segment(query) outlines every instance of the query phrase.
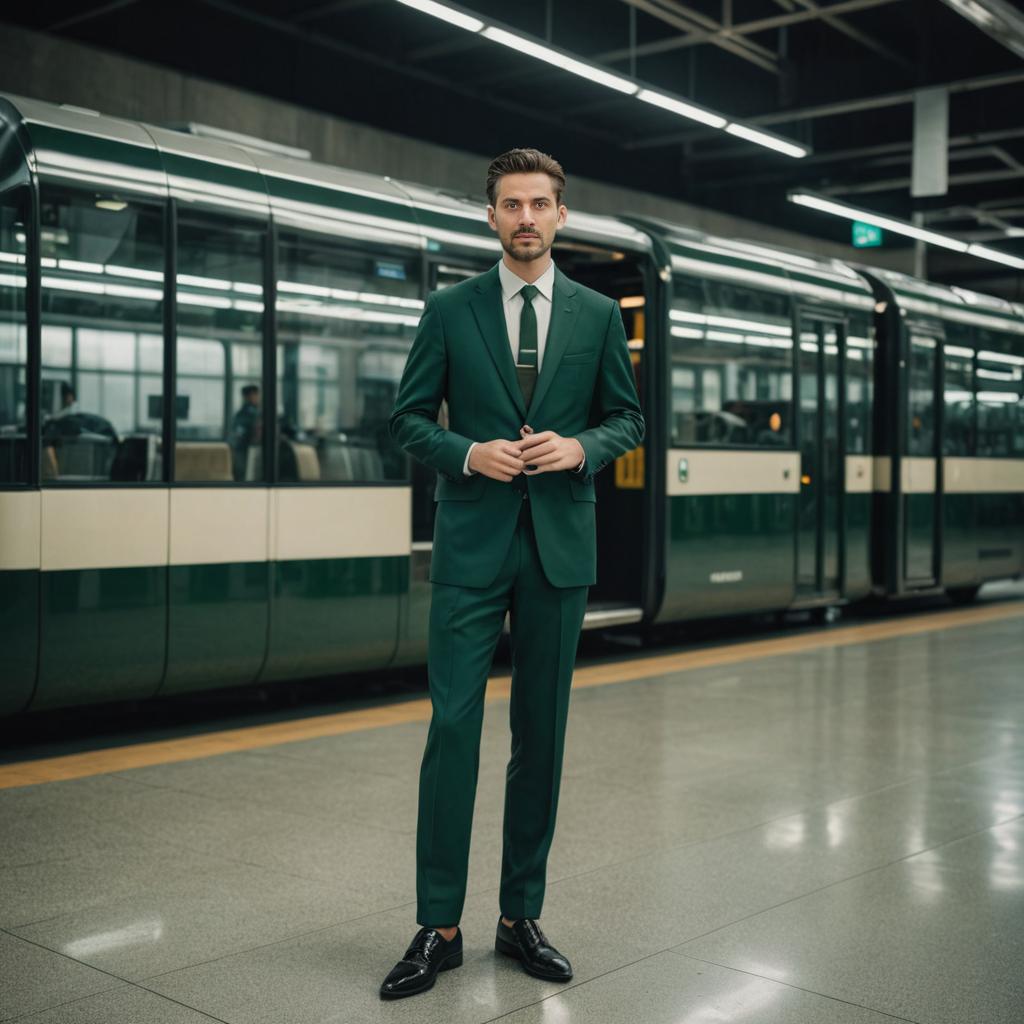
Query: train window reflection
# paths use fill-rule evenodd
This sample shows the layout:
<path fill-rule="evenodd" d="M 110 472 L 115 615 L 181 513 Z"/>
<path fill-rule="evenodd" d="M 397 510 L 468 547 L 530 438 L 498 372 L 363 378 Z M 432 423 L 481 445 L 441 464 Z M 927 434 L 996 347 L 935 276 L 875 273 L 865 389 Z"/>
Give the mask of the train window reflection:
<path fill-rule="evenodd" d="M 342 250 L 319 240 L 286 234 L 281 239 L 277 290 L 278 336 L 279 463 L 281 480 L 377 481 L 407 479 L 407 458 L 391 439 L 387 426 L 402 372 L 423 307 L 420 297 L 419 256 L 395 250 L 367 251 Z"/>
<path fill-rule="evenodd" d="M 845 366 L 846 388 L 845 429 L 845 451 L 850 454 L 865 454 L 871 452 L 871 417 L 873 401 L 873 333 L 870 320 L 852 314 L 849 321 L 849 331 L 846 337 L 846 359 Z"/>
<path fill-rule="evenodd" d="M 978 429 L 978 455 L 992 457 L 1019 457 L 1024 454 L 1024 354 L 1019 347 L 1019 336 L 1010 336 L 978 328 L 976 334 L 978 348 L 975 378 L 975 396 L 977 403 Z"/>
<path fill-rule="evenodd" d="M 946 341 L 943 352 L 944 367 L 943 382 L 944 416 L 942 449 L 944 455 L 959 456 L 971 456 L 975 454 L 975 414 L 973 370 L 974 352 L 970 345 L 969 328 L 948 320 L 946 324 Z"/>
<path fill-rule="evenodd" d="M 26 244 L 25 213 L 26 204 L 21 195 L 10 194 L 0 198 L 0 483 L 27 483 L 27 458 L 26 365 L 27 339 L 25 317 L 25 293 L 26 289 L 25 248 Z"/>
<path fill-rule="evenodd" d="M 792 443 L 792 341 L 789 305 L 787 297 L 723 282 L 703 282 L 679 276 L 674 285 L 675 299 L 670 315 L 672 366 L 672 434 L 674 445 L 706 444 L 776 447 L 786 447 Z"/>
<path fill-rule="evenodd" d="M 175 479 L 181 481 L 264 481 L 262 432 L 264 228 L 259 225 L 188 213 L 181 217 L 178 224 L 177 303 Z"/>
<path fill-rule="evenodd" d="M 163 209 L 107 194 L 44 186 L 40 201 L 42 284 L 42 337 L 40 401 L 42 450 L 41 479 L 51 484 L 80 481 L 136 481 L 161 480 L 160 419 L 163 313 Z"/>
<path fill-rule="evenodd" d="M 936 340 L 931 337 L 916 333 L 910 335 L 910 352 L 908 382 L 908 442 L 907 453 L 912 456 L 934 456 L 934 408 L 936 353 Z"/>

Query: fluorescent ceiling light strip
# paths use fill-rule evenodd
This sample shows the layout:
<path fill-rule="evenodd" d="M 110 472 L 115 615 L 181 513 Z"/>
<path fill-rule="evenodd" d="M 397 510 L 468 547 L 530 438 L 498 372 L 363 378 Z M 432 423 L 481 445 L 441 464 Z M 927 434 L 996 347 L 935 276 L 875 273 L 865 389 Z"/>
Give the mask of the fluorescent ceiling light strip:
<path fill-rule="evenodd" d="M 477 18 L 462 13 L 434 0 L 397 0 L 407 6 L 438 18 L 456 26 L 475 33 L 479 32 L 484 26 L 484 22 Z"/>
<path fill-rule="evenodd" d="M 724 128 L 727 133 L 765 147 L 796 158 L 805 157 L 809 152 L 808 148 L 799 145 L 780 138 L 774 135 L 760 131 L 738 123 L 730 123 Z"/>
<path fill-rule="evenodd" d="M 890 231 L 958 252 L 964 253 L 968 251 L 968 244 L 953 238 L 917 227 L 908 223 L 865 210 L 863 210 L 810 193 L 798 191 L 791 193 L 789 197 L 794 203 L 849 219 L 861 221 L 878 226 Z"/>
<path fill-rule="evenodd" d="M 1006 265 L 1016 269 L 1024 269 L 1024 259 L 992 249 L 986 246 L 975 244 L 970 244 L 967 250 L 968 254 Z"/>
<path fill-rule="evenodd" d="M 449 5 L 431 0 L 397 0 L 402 4 L 554 66 L 598 84 L 637 98 L 673 113 L 716 129 L 722 129 L 749 142 L 798 158 L 809 154 L 809 148 L 739 123 L 732 123 L 722 115 L 675 97 L 641 85 L 633 80 L 580 60 L 562 51 L 545 45 L 533 39 L 494 25 L 488 25 L 481 19 Z"/>
<path fill-rule="evenodd" d="M 647 88 L 641 88 L 636 94 L 637 98 L 648 103 L 711 127 L 720 129 L 726 126 L 728 119 L 712 112 L 675 98 Z"/>
<path fill-rule="evenodd" d="M 989 247 L 973 243 L 967 243 L 951 237 L 923 229 L 909 223 L 880 215 L 871 211 L 861 210 L 811 193 L 798 191 L 790 194 L 790 200 L 800 205 L 839 216 L 872 224 L 902 235 L 917 239 L 933 245 L 985 259 L 1018 269 L 1024 270 L 1024 259 Z"/>
<path fill-rule="evenodd" d="M 542 45 L 520 35 L 489 25 L 481 33 L 484 37 L 529 55 L 597 83 L 629 95 L 636 94 L 639 87 L 635 82 L 578 60 L 551 48 Z"/>

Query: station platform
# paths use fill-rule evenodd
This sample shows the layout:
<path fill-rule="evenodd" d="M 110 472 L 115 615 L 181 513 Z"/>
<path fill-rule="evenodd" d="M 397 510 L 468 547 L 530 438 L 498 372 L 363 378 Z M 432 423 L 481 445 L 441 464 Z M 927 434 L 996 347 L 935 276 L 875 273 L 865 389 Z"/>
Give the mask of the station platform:
<path fill-rule="evenodd" d="M 541 925 L 576 970 L 567 986 L 535 979 L 494 949 L 505 764 L 509 753 L 507 675 L 491 678 L 485 716 L 464 932 L 465 960 L 425 994 L 382 1002 L 377 988 L 415 933 L 414 856 L 418 772 L 430 712 L 426 697 L 298 719 L 0 764 L 0 1019 L 50 1024 L 202 1024 L 309 1024 L 319 1022 L 693 1024 L 733 1021 L 780 1024 L 1020 1024 L 1024 1011 L 1024 596 L 1019 586 L 967 609 L 948 608 L 704 647 L 646 650 L 598 663 L 579 659 L 570 708 L 562 789 Z"/>

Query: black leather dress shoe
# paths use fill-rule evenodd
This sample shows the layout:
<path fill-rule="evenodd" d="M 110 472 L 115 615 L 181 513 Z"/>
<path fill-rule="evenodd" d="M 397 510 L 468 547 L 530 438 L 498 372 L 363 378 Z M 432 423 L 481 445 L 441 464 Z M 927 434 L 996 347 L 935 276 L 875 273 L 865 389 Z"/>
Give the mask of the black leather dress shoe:
<path fill-rule="evenodd" d="M 388 974 L 381 986 L 380 993 L 381 998 L 388 999 L 400 998 L 426 991 L 434 985 L 438 972 L 458 967 L 463 963 L 463 944 L 461 930 L 457 930 L 455 935 L 449 942 L 434 928 L 422 927 L 411 942 L 403 957 Z"/>
<path fill-rule="evenodd" d="M 573 971 L 567 958 L 551 945 L 534 919 L 517 919 L 512 927 L 506 926 L 499 915 L 496 938 L 496 950 L 521 960 L 524 970 L 531 975 L 548 980 L 567 981 L 573 977 Z"/>

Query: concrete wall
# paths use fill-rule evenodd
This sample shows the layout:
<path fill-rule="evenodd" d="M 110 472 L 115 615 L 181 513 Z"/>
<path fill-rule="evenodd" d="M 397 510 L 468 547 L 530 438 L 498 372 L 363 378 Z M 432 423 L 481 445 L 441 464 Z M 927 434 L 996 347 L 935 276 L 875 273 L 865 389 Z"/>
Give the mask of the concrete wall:
<path fill-rule="evenodd" d="M 434 186 L 453 188 L 482 197 L 486 158 L 310 110 L 63 39 L 0 23 L 0 91 L 90 108 L 108 115 L 157 124 L 201 123 L 308 150 L 317 161 Z M 570 175 L 570 208 L 608 214 L 629 213 L 652 215 L 712 233 L 848 259 L 854 257 L 851 248 L 646 193 Z M 872 250 L 864 262 L 911 272 L 912 249 L 898 251 Z"/>

